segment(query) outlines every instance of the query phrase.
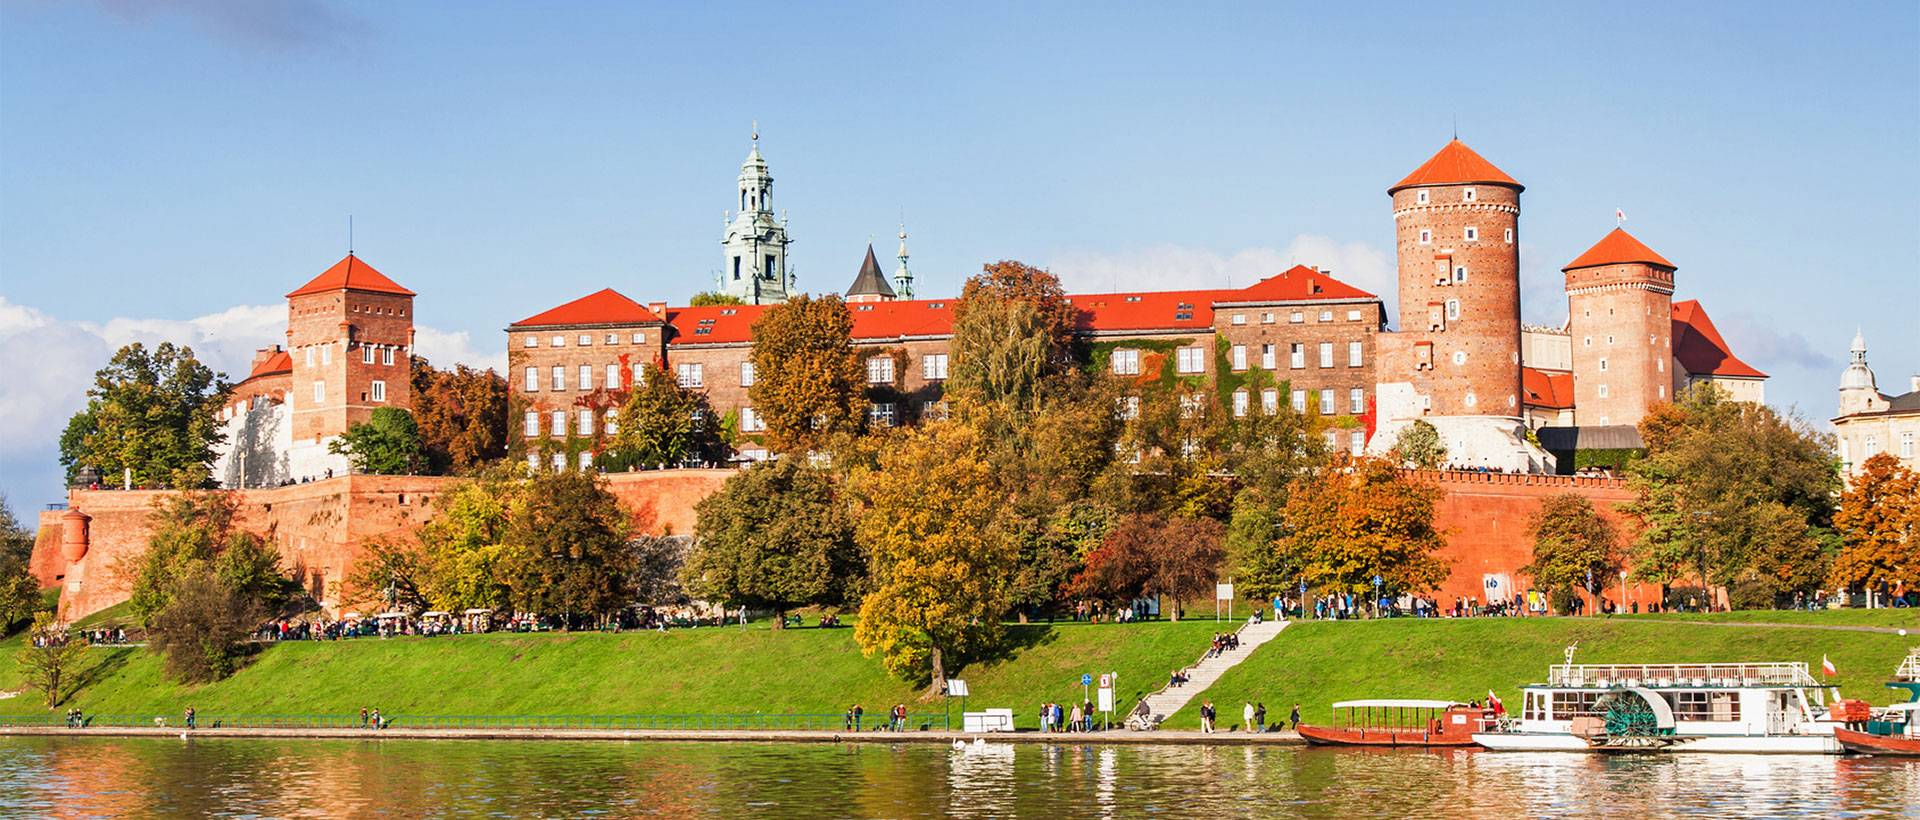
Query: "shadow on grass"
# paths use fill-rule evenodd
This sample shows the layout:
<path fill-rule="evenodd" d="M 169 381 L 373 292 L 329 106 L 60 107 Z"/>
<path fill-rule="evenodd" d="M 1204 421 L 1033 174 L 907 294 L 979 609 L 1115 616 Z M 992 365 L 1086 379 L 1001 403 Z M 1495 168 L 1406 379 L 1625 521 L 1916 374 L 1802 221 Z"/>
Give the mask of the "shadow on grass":
<path fill-rule="evenodd" d="M 104 651 L 99 660 L 87 667 L 76 670 L 71 685 L 67 687 L 58 705 L 63 705 L 84 690 L 115 676 L 126 666 L 131 655 L 138 650 L 131 648 L 118 648 Z M 93 655 L 91 647 L 87 654 Z"/>
<path fill-rule="evenodd" d="M 963 668 L 977 665 L 992 666 L 1011 661 L 1027 650 L 1055 643 L 1059 638 L 1054 626 L 1045 624 L 1029 624 L 1025 625 L 1009 624 L 1007 628 L 1008 639 L 1005 644 L 988 652 L 963 658 Z"/>

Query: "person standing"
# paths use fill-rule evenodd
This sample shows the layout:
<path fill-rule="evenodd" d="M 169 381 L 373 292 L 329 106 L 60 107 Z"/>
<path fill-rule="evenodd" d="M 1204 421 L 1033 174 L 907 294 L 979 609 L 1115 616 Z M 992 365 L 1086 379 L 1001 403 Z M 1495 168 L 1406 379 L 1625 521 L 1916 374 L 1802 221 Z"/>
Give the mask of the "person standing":
<path fill-rule="evenodd" d="M 1093 726 L 1095 713 L 1092 701 L 1082 699 L 1082 710 L 1085 717 L 1085 724 L 1084 731 L 1093 731 Z"/>
<path fill-rule="evenodd" d="M 195 728 L 195 710 L 191 707 L 187 707 L 184 712 L 184 716 L 187 728 L 191 729 Z"/>
<path fill-rule="evenodd" d="M 1256 731 L 1263 733 L 1266 731 L 1265 724 L 1266 711 L 1263 702 L 1256 704 L 1254 716 L 1255 720 Z"/>
<path fill-rule="evenodd" d="M 1296 731 L 1300 723 L 1300 705 L 1296 702 L 1293 706 L 1290 716 L 1291 727 Z"/>
<path fill-rule="evenodd" d="M 368 728 L 369 713 L 367 708 L 363 707 L 360 711 L 361 728 Z"/>
<path fill-rule="evenodd" d="M 1204 733 L 1214 733 L 1214 722 L 1215 710 L 1211 701 L 1206 701 L 1202 704 L 1200 712 L 1202 731 Z"/>
<path fill-rule="evenodd" d="M 1243 706 L 1243 726 L 1244 730 L 1251 733 L 1253 730 L 1255 715 L 1255 709 L 1252 702 L 1245 702 Z"/>

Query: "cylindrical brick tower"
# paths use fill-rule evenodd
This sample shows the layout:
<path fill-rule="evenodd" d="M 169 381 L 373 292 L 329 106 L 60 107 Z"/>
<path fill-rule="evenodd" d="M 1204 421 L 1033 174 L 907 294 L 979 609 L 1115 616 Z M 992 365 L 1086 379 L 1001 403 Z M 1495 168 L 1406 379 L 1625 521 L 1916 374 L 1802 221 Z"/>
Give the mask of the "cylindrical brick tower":
<path fill-rule="evenodd" d="M 1399 331 L 1414 338 L 1415 373 L 1411 379 L 1426 415 L 1461 415 L 1520 416 L 1520 302 L 1518 278 L 1518 219 L 1523 186 L 1456 139 L 1390 189 L 1396 226 L 1399 288 Z"/>
<path fill-rule="evenodd" d="M 1675 266 L 1618 227 L 1563 269 L 1570 312 L 1569 327 L 1572 355 L 1575 424 L 1581 426 L 1636 425 L 1655 402 L 1669 400 L 1672 311 Z"/>

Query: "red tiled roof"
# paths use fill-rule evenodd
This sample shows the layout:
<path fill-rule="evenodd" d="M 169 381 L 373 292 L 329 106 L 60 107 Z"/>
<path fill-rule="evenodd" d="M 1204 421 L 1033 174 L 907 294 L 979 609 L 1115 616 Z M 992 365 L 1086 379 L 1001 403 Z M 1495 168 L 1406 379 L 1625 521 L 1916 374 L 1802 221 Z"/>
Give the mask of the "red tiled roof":
<path fill-rule="evenodd" d="M 509 327 L 518 327 L 656 323 L 662 320 L 645 307 L 612 289 L 607 288 L 514 323 Z"/>
<path fill-rule="evenodd" d="M 1681 366 L 1689 373 L 1742 378 L 1768 378 L 1766 374 L 1748 365 L 1734 356 L 1696 299 L 1673 303 L 1671 335 L 1674 354 Z"/>
<path fill-rule="evenodd" d="M 1674 265 L 1620 228 L 1617 227 L 1579 257 L 1562 269 L 1564 271 L 1588 267 L 1619 264 L 1642 263 L 1674 270 Z"/>
<path fill-rule="evenodd" d="M 1390 189 L 1390 194 L 1406 187 L 1474 183 L 1484 183 L 1504 185 L 1524 190 L 1523 186 L 1455 138 L 1431 158 Z"/>
<path fill-rule="evenodd" d="M 744 305 L 668 308 L 666 319 L 674 331 L 669 342 L 674 345 L 744 343 L 751 340 L 750 326 L 769 307 L 765 305 Z"/>
<path fill-rule="evenodd" d="M 283 350 L 271 356 L 252 370 L 242 383 L 261 377 L 283 373 L 290 373 L 292 369 L 292 359 L 289 352 Z"/>
<path fill-rule="evenodd" d="M 1574 407 L 1572 376 L 1570 372 L 1549 372 L 1530 367 L 1522 367 L 1522 374 L 1526 405 L 1554 409 L 1567 409 Z"/>
<path fill-rule="evenodd" d="M 339 262 L 306 284 L 287 295 L 287 297 L 345 289 L 413 296 L 417 294 L 402 287 L 350 253 Z"/>

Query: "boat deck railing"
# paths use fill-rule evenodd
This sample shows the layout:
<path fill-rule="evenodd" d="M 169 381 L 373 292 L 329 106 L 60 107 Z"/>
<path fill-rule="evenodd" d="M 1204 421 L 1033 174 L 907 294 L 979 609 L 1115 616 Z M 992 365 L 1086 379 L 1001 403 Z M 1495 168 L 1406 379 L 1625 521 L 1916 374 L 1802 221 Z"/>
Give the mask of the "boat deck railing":
<path fill-rule="evenodd" d="M 1902 682 L 1920 682 L 1920 647 L 1913 647 L 1895 674 L 1895 680 Z"/>
<path fill-rule="evenodd" d="M 1563 664 L 1550 667 L 1549 685 L 1580 687 L 1645 686 L 1674 686 L 1679 685 L 1732 687 L 1745 686 L 1819 686 L 1819 682 L 1811 675 L 1807 664 L 1799 662 L 1774 663 L 1702 664 Z"/>

